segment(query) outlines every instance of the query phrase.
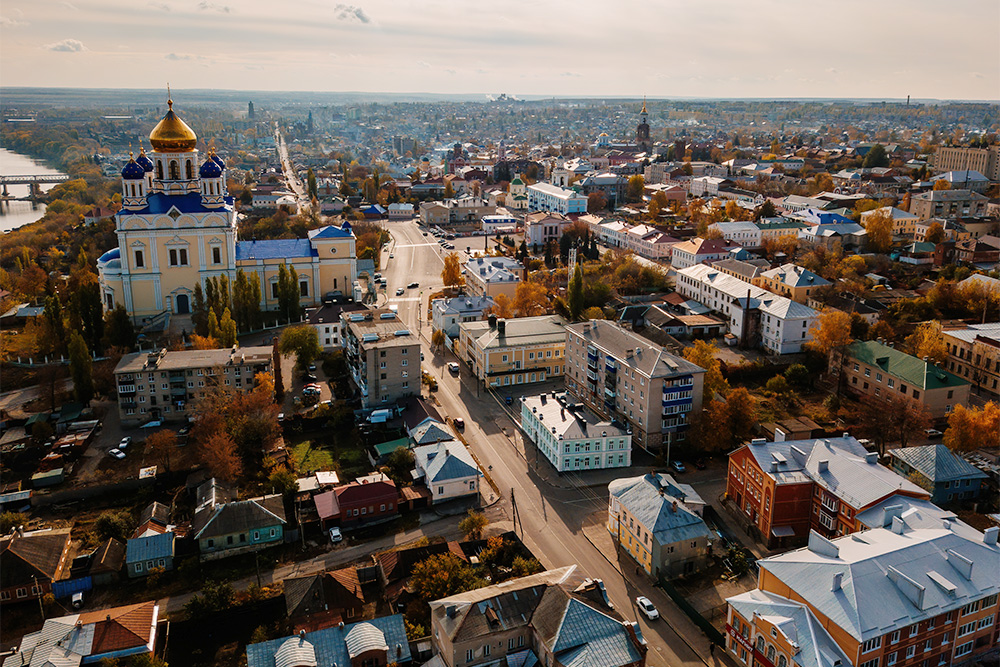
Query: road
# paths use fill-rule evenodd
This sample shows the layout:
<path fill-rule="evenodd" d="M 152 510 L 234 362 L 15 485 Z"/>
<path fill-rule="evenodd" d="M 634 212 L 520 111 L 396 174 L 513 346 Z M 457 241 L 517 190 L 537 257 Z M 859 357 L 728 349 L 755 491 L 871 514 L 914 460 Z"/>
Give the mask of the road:
<path fill-rule="evenodd" d="M 587 575 L 603 579 L 617 610 L 632 620 L 638 620 L 649 646 L 648 665 L 706 665 L 723 664 L 721 649 L 711 658 L 706 638 L 663 592 L 632 572 L 629 565 L 619 569 L 614 554 L 603 555 L 586 537 L 582 528 L 607 506 L 606 486 L 562 488 L 574 480 L 561 478 L 559 487 L 548 482 L 516 449 L 510 438 L 515 429 L 506 407 L 493 394 L 479 387 L 465 367 L 457 378 L 446 372 L 446 362 L 457 360 L 451 352 L 430 353 L 430 328 L 424 310 L 418 320 L 417 300 L 409 289 L 402 297 L 394 297 L 396 288 L 412 281 L 420 281 L 421 303 L 425 309 L 427 296 L 442 284 L 439 273 L 443 265 L 442 254 L 433 237 L 423 237 L 415 222 L 388 223 L 394 241 L 390 249 L 393 256 L 383 272 L 388 281 L 388 302 L 398 304 L 400 317 L 425 338 L 425 369 L 440 380 L 436 397 L 445 416 L 464 418 L 468 425 L 464 434 L 474 452 L 503 493 L 509 517 L 513 515 L 512 497 L 521 523 L 524 542 L 548 569 L 577 563 Z M 646 595 L 656 604 L 663 618 L 651 623 L 637 613 L 633 601 L 637 595 Z M 461 249 L 466 245 L 462 238 L 454 243 Z"/>
<path fill-rule="evenodd" d="M 298 200 L 300 210 L 304 212 L 308 209 L 311 203 L 289 157 L 286 143 L 277 122 L 275 124 L 275 139 L 285 181 L 287 185 L 295 194 Z"/>

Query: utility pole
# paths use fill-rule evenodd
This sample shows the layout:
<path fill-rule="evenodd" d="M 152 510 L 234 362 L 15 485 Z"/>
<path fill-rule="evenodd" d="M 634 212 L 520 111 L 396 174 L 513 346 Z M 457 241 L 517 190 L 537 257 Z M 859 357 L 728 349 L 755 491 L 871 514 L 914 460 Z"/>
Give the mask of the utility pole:
<path fill-rule="evenodd" d="M 37 576 L 33 576 L 33 585 L 35 591 L 37 591 L 37 594 L 42 621 L 44 622 L 45 618 L 45 614 L 41 591 L 40 587 L 38 587 Z"/>
<path fill-rule="evenodd" d="M 514 521 L 515 531 L 519 525 L 521 529 L 521 535 L 523 538 L 523 524 L 521 524 L 519 513 L 517 506 L 514 492 L 514 488 L 512 487 L 511 491 L 512 513 Z"/>

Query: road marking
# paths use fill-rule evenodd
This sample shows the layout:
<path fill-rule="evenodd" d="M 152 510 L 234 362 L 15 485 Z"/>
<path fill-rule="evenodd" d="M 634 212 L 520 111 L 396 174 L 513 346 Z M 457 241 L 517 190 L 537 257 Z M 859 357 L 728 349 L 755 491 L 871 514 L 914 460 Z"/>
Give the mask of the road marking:
<path fill-rule="evenodd" d="M 415 302 L 421 299 L 418 297 L 408 297 L 404 298 L 395 298 L 389 299 L 389 303 L 404 302 Z"/>
<path fill-rule="evenodd" d="M 396 249 L 403 248 L 417 247 L 434 246 L 439 245 L 435 243 L 414 243 L 412 244 L 396 244 L 394 248 Z"/>

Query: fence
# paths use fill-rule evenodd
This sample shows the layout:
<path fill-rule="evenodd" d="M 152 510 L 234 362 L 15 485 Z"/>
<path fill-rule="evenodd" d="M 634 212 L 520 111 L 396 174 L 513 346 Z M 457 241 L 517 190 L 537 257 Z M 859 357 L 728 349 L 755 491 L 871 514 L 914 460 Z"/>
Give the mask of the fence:
<path fill-rule="evenodd" d="M 69 597 L 76 593 L 89 591 L 93 589 L 92 579 L 89 575 L 81 578 L 61 581 L 54 581 L 52 584 L 52 592 L 55 598 L 58 599 Z"/>
<path fill-rule="evenodd" d="M 673 585 L 666 579 L 661 576 L 659 584 L 662 589 L 666 592 L 677 605 L 705 634 L 712 643 L 722 646 L 726 644 L 721 632 L 711 624 L 709 620 L 703 617 Z"/>

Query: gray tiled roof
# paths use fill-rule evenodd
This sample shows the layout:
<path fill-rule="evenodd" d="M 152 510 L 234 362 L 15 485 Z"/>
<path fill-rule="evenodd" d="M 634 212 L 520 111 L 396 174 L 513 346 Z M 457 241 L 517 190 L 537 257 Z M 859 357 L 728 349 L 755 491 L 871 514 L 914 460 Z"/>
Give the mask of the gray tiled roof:
<path fill-rule="evenodd" d="M 629 639 L 621 622 L 574 598 L 569 598 L 563 614 L 559 628 L 554 641 L 549 647 L 560 663 L 566 667 L 613 667 L 631 665 L 642 658 L 637 649 Z"/>
<path fill-rule="evenodd" d="M 969 602 L 1000 591 L 1000 550 L 997 546 L 967 539 L 946 528 L 903 529 L 901 534 L 879 528 L 829 541 L 812 532 L 809 540 L 824 543 L 823 547 L 799 549 L 759 561 L 759 566 L 789 587 L 808 604 L 860 642 L 962 607 Z M 832 582 L 836 573 L 842 576 L 840 590 L 833 590 Z"/>
<path fill-rule="evenodd" d="M 341 627 L 333 627 L 313 632 L 305 633 L 301 638 L 301 642 L 311 645 L 316 664 L 326 666 L 335 664 L 340 665 L 351 665 L 351 657 L 348 650 L 347 639 L 348 635 L 359 626 L 370 626 L 381 634 L 388 649 L 390 663 L 394 661 L 405 664 L 410 662 L 411 656 L 402 615 L 374 618 L 374 619 Z M 247 646 L 247 667 L 282 667 L 277 664 L 276 657 L 277 653 L 288 640 L 300 641 L 300 637 L 286 637 Z M 361 634 L 367 638 L 373 638 L 374 634 L 364 628 Z M 352 640 L 362 638 L 352 636 Z M 287 664 L 302 664 L 293 662 Z"/>
<path fill-rule="evenodd" d="M 857 456 L 843 451 L 825 441 L 820 441 L 811 451 L 804 467 L 805 472 L 817 483 L 856 509 L 863 508 L 876 501 L 895 492 L 902 492 L 919 497 L 929 497 L 927 491 L 878 463 L 877 456 Z M 826 470 L 821 470 L 822 461 L 826 461 Z"/>
<path fill-rule="evenodd" d="M 417 468 L 425 472 L 425 483 L 465 479 L 482 475 L 471 455 L 461 442 L 446 442 L 427 445 L 415 448 L 414 452 Z"/>
<path fill-rule="evenodd" d="M 193 523 L 196 539 L 228 535 L 236 532 L 271 527 L 286 523 L 282 495 L 271 495 L 260 498 L 232 502 L 204 509 L 196 513 Z"/>
<path fill-rule="evenodd" d="M 648 474 L 640 477 L 617 479 L 609 484 L 609 491 L 653 536 L 662 545 L 667 545 L 704 536 L 708 537 L 712 534 L 703 520 L 683 503 L 685 495 L 669 476 Z M 675 500 L 677 504 L 676 511 L 674 507 Z"/>
<path fill-rule="evenodd" d="M 689 374 L 703 373 L 704 369 L 678 356 L 671 354 L 660 346 L 610 321 L 604 320 L 594 320 L 588 323 L 573 324 L 566 327 L 568 331 L 583 338 L 586 343 L 591 344 L 616 359 L 618 363 L 640 372 L 647 377 L 668 377 Z M 632 351 L 632 357 L 627 356 L 628 351 Z"/>
<path fill-rule="evenodd" d="M 912 467 L 933 483 L 937 484 L 943 482 L 967 479 L 987 479 L 987 475 L 953 453 L 949 448 L 942 444 L 920 446 L 889 450 L 890 455 Z"/>

